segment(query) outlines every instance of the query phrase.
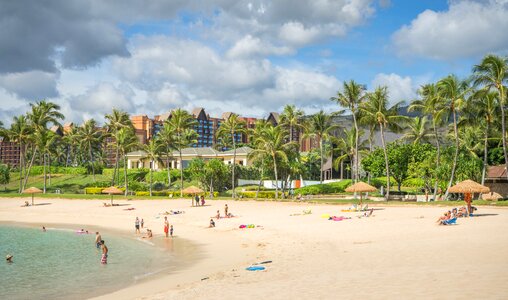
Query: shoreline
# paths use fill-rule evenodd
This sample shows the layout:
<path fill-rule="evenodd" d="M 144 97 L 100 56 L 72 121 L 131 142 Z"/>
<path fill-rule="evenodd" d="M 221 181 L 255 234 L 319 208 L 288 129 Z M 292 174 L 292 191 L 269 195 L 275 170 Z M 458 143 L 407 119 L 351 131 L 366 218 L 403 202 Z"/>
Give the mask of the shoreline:
<path fill-rule="evenodd" d="M 24 208 L 18 207 L 20 199 L 2 199 L 0 203 L 0 220 L 23 220 L 35 223 L 55 221 L 95 225 L 120 230 L 132 235 L 135 216 L 145 217 L 145 226 L 153 230 L 155 239 L 162 239 L 162 219 L 156 217 L 159 212 L 167 210 L 185 210 L 185 214 L 168 216 L 169 222 L 174 225 L 176 238 L 184 238 L 194 244 L 201 253 L 201 258 L 188 268 L 93 299 L 193 299 L 197 298 L 220 299 L 249 299 L 255 297 L 278 299 L 282 297 L 334 299 L 339 294 L 345 297 L 375 298 L 380 297 L 444 298 L 451 293 L 459 298 L 489 297 L 498 298 L 508 292 L 504 283 L 508 278 L 508 260 L 502 249 L 508 247 L 508 210 L 497 207 L 480 207 L 477 217 L 460 219 L 457 226 L 437 226 L 434 221 L 447 209 L 442 206 L 407 206 L 377 205 L 372 218 L 356 218 L 359 213 L 340 212 L 348 206 L 322 204 L 220 200 L 208 201 L 206 207 L 191 207 L 187 200 L 121 201 L 117 203 L 127 203 L 136 210 L 124 211 L 123 207 L 103 208 L 100 200 L 45 200 L 53 204 Z M 217 228 L 207 228 L 210 217 L 227 203 L 236 218 L 216 220 Z M 253 263 L 272 260 L 262 272 L 250 272 L 243 270 Z M 340 222 L 331 221 L 320 217 L 324 214 L 351 217 Z M 263 226 L 250 229 L 238 229 L 238 224 L 253 224 Z M 292 215 L 305 209 L 312 209 L 312 215 Z M 463 204 L 453 201 L 448 207 Z"/>

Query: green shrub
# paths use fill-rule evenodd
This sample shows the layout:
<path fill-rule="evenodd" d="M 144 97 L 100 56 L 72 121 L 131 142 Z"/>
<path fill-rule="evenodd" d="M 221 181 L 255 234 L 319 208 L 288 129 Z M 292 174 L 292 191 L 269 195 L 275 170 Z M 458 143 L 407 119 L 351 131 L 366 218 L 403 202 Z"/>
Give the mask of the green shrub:
<path fill-rule="evenodd" d="M 85 190 L 85 194 L 101 194 L 103 189 L 102 187 L 88 187 L 83 190 Z"/>
<path fill-rule="evenodd" d="M 85 187 L 101 187 L 103 188 L 111 186 L 111 181 L 99 181 L 95 182 L 92 182 L 87 184 Z"/>
<path fill-rule="evenodd" d="M 344 192 L 345 188 L 349 186 L 351 184 L 351 180 L 342 180 L 342 181 L 324 184 L 320 184 L 302 187 L 302 188 L 295 189 L 295 194 L 307 195 L 330 194 L 339 193 Z"/>
<path fill-rule="evenodd" d="M 244 191 L 257 191 L 258 187 L 259 186 L 244 186 L 246 187 L 241 187 L 241 188 L 246 190 Z M 263 186 L 260 186 L 260 189 L 258 190 L 262 191 L 269 190 Z"/>
<path fill-rule="evenodd" d="M 136 181 L 129 181 L 128 187 L 130 191 L 136 191 L 134 192 L 143 191 L 148 191 L 149 189 L 148 185 L 144 183 Z"/>
<path fill-rule="evenodd" d="M 157 171 L 153 171 L 152 174 L 152 181 L 155 182 L 161 182 L 167 184 L 168 180 L 167 175 L 167 170 L 161 170 Z M 171 169 L 170 172 L 171 181 L 172 183 L 180 179 L 180 171 L 176 169 Z M 149 171 L 145 176 L 144 180 L 149 183 L 150 177 Z M 184 175 L 185 177 L 185 173 L 184 171 Z"/>
<path fill-rule="evenodd" d="M 370 183 L 372 185 L 376 187 L 377 188 L 381 188 L 379 187 L 384 186 L 386 189 L 386 177 L 377 177 L 375 178 L 371 178 Z M 396 181 L 392 178 L 391 177 L 390 183 L 391 187 L 395 186 L 397 185 Z"/>
<path fill-rule="evenodd" d="M 406 179 L 402 184 L 402 186 L 409 187 L 414 187 L 418 188 L 426 186 L 425 185 L 425 183 L 423 179 L 419 178 L 408 178 L 410 179 Z"/>
<path fill-rule="evenodd" d="M 135 194 L 137 196 L 149 196 L 149 192 L 143 191 L 136 191 Z"/>
<path fill-rule="evenodd" d="M 260 191 L 258 194 L 258 198 L 267 198 L 271 199 L 275 198 L 275 191 Z M 237 194 L 242 197 L 245 198 L 255 198 L 256 196 L 256 192 L 254 191 L 246 191 L 244 192 L 238 192 Z M 282 193 L 280 190 L 278 193 L 279 198 L 282 198 Z M 285 195 L 287 196 L 288 194 L 286 191 Z"/>
<path fill-rule="evenodd" d="M 50 167 L 46 167 L 46 173 L 59 174 L 81 175 L 86 175 L 87 173 L 87 169 L 83 167 L 66 167 L 56 166 L 52 166 Z M 42 175 L 44 172 L 44 167 L 42 166 L 32 166 L 32 167 L 30 171 L 30 175 Z"/>

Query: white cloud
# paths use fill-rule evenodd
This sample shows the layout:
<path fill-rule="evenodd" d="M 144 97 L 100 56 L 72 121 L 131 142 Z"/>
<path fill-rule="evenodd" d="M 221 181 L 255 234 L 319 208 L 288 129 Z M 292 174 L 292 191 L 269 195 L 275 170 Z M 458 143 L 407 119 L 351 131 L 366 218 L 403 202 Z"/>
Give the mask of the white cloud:
<path fill-rule="evenodd" d="M 508 26 L 508 10 L 507 1 L 495 0 L 488 1 L 457 1 L 451 2 L 448 10 L 441 12 L 426 10 L 418 15 L 409 25 L 405 25 L 392 35 L 392 40 L 399 54 L 405 56 L 420 56 L 438 59 L 451 59 L 449 58 L 483 55 L 489 52 L 508 50 L 508 35 L 505 30 Z"/>
<path fill-rule="evenodd" d="M 387 86 L 389 94 L 390 103 L 394 104 L 395 103 L 402 101 L 406 102 L 406 104 L 416 98 L 416 93 L 417 87 L 413 81 L 410 77 L 401 77 L 400 75 L 392 73 L 388 74 L 381 73 L 376 75 L 371 84 L 371 88 L 373 89 L 379 86 Z"/>
<path fill-rule="evenodd" d="M 227 56 L 231 58 L 246 58 L 256 56 L 281 55 L 286 55 L 294 53 L 294 50 L 289 47 L 277 47 L 270 44 L 271 43 L 261 41 L 259 38 L 248 35 L 236 42 L 232 48 L 227 51 Z"/>
<path fill-rule="evenodd" d="M 56 81 L 59 74 L 40 71 L 27 71 L 29 72 L 13 73 L 8 73 L 0 76 L 0 87 L 2 87 L 6 90 L 20 97 L 20 98 L 34 101 L 57 96 L 58 92 L 56 88 Z"/>

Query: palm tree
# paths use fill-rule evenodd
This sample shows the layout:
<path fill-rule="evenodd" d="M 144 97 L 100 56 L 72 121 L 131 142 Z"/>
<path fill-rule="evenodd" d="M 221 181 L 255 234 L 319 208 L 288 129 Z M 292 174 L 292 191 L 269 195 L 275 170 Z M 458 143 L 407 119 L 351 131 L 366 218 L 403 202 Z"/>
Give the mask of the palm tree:
<path fill-rule="evenodd" d="M 106 114 L 105 117 L 108 121 L 107 125 L 108 132 L 114 137 L 117 135 L 119 130 L 127 127 L 132 126 L 131 119 L 130 121 L 128 113 L 115 109 L 113 109 L 111 114 Z M 115 167 L 114 171 L 111 185 L 114 186 L 116 181 L 119 164 L 119 151 L 120 151 L 118 142 L 115 138 L 115 147 L 116 151 L 115 156 Z"/>
<path fill-rule="evenodd" d="M 79 138 L 81 146 L 84 152 L 89 154 L 90 164 L 92 169 L 93 179 L 94 183 L 96 179 L 95 176 L 94 156 L 93 153 L 99 146 L 102 142 L 103 136 L 101 131 L 97 129 L 97 124 L 94 119 L 90 119 L 83 124 L 79 129 Z"/>
<path fill-rule="evenodd" d="M 180 165 L 180 194 L 183 198 L 183 170 L 182 149 L 189 146 L 191 144 L 195 143 L 197 135 L 196 131 L 192 129 L 197 122 L 187 111 L 179 108 L 172 112 L 171 117 L 169 121 L 169 125 L 173 128 L 175 135 L 175 144 L 177 148 L 179 153 Z"/>
<path fill-rule="evenodd" d="M 314 137 L 318 140 L 320 152 L 320 169 L 321 167 L 320 176 L 320 183 L 324 182 L 323 181 L 323 176 L 324 154 L 324 144 L 332 137 L 332 132 L 338 128 L 338 125 L 332 123 L 332 119 L 333 115 L 324 113 L 322 110 L 317 113 L 311 116 L 309 123 L 309 131 L 306 135 Z"/>
<path fill-rule="evenodd" d="M 338 152 L 339 156 L 333 161 L 333 167 L 337 170 L 342 162 L 347 158 L 353 161 L 355 153 L 362 154 L 362 155 L 367 153 L 366 140 L 362 141 L 358 146 L 356 143 L 356 137 L 359 137 L 363 135 L 363 130 L 357 135 L 354 127 L 349 130 L 343 128 L 343 134 L 337 138 L 333 138 L 333 144 L 338 146 L 333 150 Z"/>
<path fill-rule="evenodd" d="M 143 149 L 146 153 L 146 157 L 149 158 L 150 162 L 149 188 L 149 192 L 150 198 L 152 195 L 152 176 L 153 176 L 152 172 L 154 168 L 155 162 L 160 162 L 161 160 L 159 155 L 161 150 L 161 146 L 162 146 L 159 141 L 155 139 L 151 139 L 146 145 L 143 145 Z"/>
<path fill-rule="evenodd" d="M 402 123 L 406 121 L 406 118 L 398 115 L 399 108 L 402 102 L 397 103 L 388 109 L 388 104 L 389 104 L 387 87 L 377 87 L 374 92 L 369 93 L 367 97 L 367 101 L 363 103 L 360 107 L 363 123 L 372 123 L 376 122 L 379 129 L 385 160 L 385 169 L 387 180 L 387 186 L 386 199 L 389 199 L 390 185 L 390 175 L 387 150 L 384 133 L 385 129 L 388 127 L 395 131 L 399 130 Z"/>
<path fill-rule="evenodd" d="M 331 98 L 331 100 L 337 102 L 340 106 L 350 110 L 353 118 L 353 122 L 356 134 L 354 142 L 355 146 L 355 151 L 352 162 L 354 171 L 352 172 L 354 175 L 354 180 L 355 182 L 359 180 L 359 168 L 358 166 L 359 162 L 358 155 L 359 131 L 357 119 L 357 115 L 359 111 L 359 107 L 361 103 L 365 101 L 366 97 L 366 93 L 365 86 L 359 84 L 352 80 L 351 81 L 343 83 L 343 92 L 337 92 L 337 96 Z"/>
<path fill-rule="evenodd" d="M 412 142 L 414 144 L 422 143 L 423 142 L 428 142 L 434 134 L 431 131 L 427 115 L 422 117 L 420 116 L 412 119 L 410 121 L 407 125 L 406 132 L 402 138 Z"/>
<path fill-rule="evenodd" d="M 77 156 L 76 152 L 79 145 L 79 131 L 77 127 L 73 126 L 72 126 L 68 132 L 66 132 L 63 138 L 63 141 L 66 147 L 66 151 L 65 166 L 67 167 L 69 163 L 72 165 L 76 165 L 77 163 Z"/>
<path fill-rule="evenodd" d="M 220 126 L 217 132 L 217 136 L 227 137 L 224 139 L 230 139 L 232 143 L 233 151 L 232 176 L 232 198 L 236 198 L 235 191 L 235 179 L 236 157 L 236 142 L 237 136 L 241 135 L 246 133 L 245 122 L 240 120 L 237 114 L 231 114 Z"/>
<path fill-rule="evenodd" d="M 455 75 L 450 75 L 440 80 L 437 84 L 438 88 L 438 92 L 444 100 L 448 116 L 448 120 L 451 116 L 453 123 L 453 128 L 455 144 L 455 150 L 451 173 L 450 179 L 447 188 L 444 198 L 446 200 L 449 194 L 448 189 L 450 188 L 454 181 L 460 145 L 457 123 L 458 123 L 458 115 L 465 103 L 465 100 L 470 90 L 468 82 L 458 79 Z"/>
<path fill-rule="evenodd" d="M 490 134 L 493 128 L 498 128 L 500 124 L 498 117 L 501 108 L 497 105 L 498 101 L 498 92 L 489 92 L 483 89 L 474 93 L 467 102 L 464 111 L 465 114 L 463 119 L 459 122 L 459 126 L 470 126 L 483 128 L 483 134 L 484 138 L 483 143 L 483 161 L 482 180 L 481 184 L 483 185 L 485 181 L 486 173 L 488 162 L 487 160 L 488 156 L 488 149 L 489 141 L 493 139 Z"/>
<path fill-rule="evenodd" d="M 264 132 L 269 125 L 272 125 L 268 121 L 263 119 L 257 120 L 254 128 L 250 130 L 250 134 L 251 148 L 255 148 L 253 141 L 261 137 Z M 265 152 L 256 152 L 255 155 L 252 155 L 253 160 L 259 162 L 260 166 L 260 178 L 255 198 L 257 199 L 261 186 L 264 177 L 264 173 L 265 161 L 268 157 Z"/>
<path fill-rule="evenodd" d="M 8 132 L 7 132 L 9 140 L 15 142 L 19 144 L 20 152 L 19 178 L 19 194 L 23 189 L 23 172 L 25 164 L 26 148 L 31 136 L 32 132 L 32 127 L 28 124 L 28 120 L 25 115 L 21 115 L 18 117 L 14 117 L 10 128 Z"/>
<path fill-rule="evenodd" d="M 166 159 L 166 165 L 168 180 L 168 189 L 171 185 L 170 164 L 170 160 L 172 153 L 175 148 L 175 130 L 168 121 L 165 121 L 161 130 L 158 132 L 157 137 L 162 146 L 161 152 L 163 153 Z"/>
<path fill-rule="evenodd" d="M 301 130 L 303 126 L 302 126 L 301 122 L 304 115 L 304 111 L 297 109 L 295 105 L 286 105 L 283 110 L 283 112 L 280 116 L 280 121 L 279 125 L 285 126 L 289 131 L 289 141 L 300 142 L 297 140 L 295 141 L 295 136 L 292 134 L 295 129 Z"/>
<path fill-rule="evenodd" d="M 436 84 L 428 84 L 423 86 L 419 89 L 418 93 L 422 99 L 413 101 L 408 108 L 408 111 L 420 111 L 431 118 L 432 122 L 432 128 L 437 149 L 436 158 L 436 169 L 438 169 L 440 165 L 441 153 L 441 146 L 438 128 L 443 125 L 446 113 L 446 109 L 444 101 L 440 94 L 438 92 L 438 88 Z M 433 199 L 436 199 L 437 195 L 439 180 L 436 173 L 434 184 L 434 188 Z"/>
<path fill-rule="evenodd" d="M 287 156 L 286 152 L 291 146 L 296 144 L 293 142 L 287 142 L 288 137 L 289 133 L 281 126 L 275 126 L 275 127 L 270 124 L 262 131 L 260 135 L 255 137 L 253 144 L 255 145 L 255 149 L 250 153 L 250 157 L 256 157 L 268 156 L 272 159 L 274 167 L 275 183 L 276 188 L 275 195 L 275 199 L 278 199 L 278 178 L 277 159 L 279 158 L 283 160 L 283 161 L 287 161 Z"/>
<path fill-rule="evenodd" d="M 506 166 L 508 169 L 508 159 L 506 135 L 506 118 L 505 107 L 506 103 L 507 89 L 505 85 L 508 81 L 508 57 L 501 57 L 493 55 L 487 55 L 482 59 L 481 63 L 473 67 L 473 77 L 475 86 L 482 86 L 488 90 L 497 90 L 499 105 L 501 112 L 501 128 L 503 151 Z M 508 171 L 507 176 L 508 178 Z"/>
<path fill-rule="evenodd" d="M 128 187 L 127 164 L 127 159 L 126 154 L 130 151 L 137 148 L 139 146 L 139 142 L 132 127 L 127 127 L 125 128 L 121 128 L 118 132 L 115 138 L 117 138 L 119 148 L 124 161 L 124 172 L 125 196 L 129 195 L 128 194 Z"/>
<path fill-rule="evenodd" d="M 49 130 L 42 131 L 37 131 L 35 134 L 35 138 L 36 146 L 40 151 L 43 158 L 43 193 L 46 193 L 47 180 L 47 176 L 46 167 L 48 163 L 48 157 L 50 154 L 50 150 L 54 145 L 56 138 L 56 134 Z"/>

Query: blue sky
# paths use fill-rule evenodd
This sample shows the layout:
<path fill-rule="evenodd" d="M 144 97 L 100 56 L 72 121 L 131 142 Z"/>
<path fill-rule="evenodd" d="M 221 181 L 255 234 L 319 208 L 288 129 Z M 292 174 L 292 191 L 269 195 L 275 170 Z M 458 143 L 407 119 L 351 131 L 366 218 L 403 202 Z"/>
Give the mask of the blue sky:
<path fill-rule="evenodd" d="M 453 73 L 462 77 L 468 76 L 472 66 L 488 53 L 507 55 L 508 36 L 502 28 L 508 28 L 508 0 L 405 1 L 401 0 L 287 0 L 269 1 L 265 0 L 153 1 L 85 1 L 10 1 L 0 7 L 0 24 L 5 30 L 0 36 L 0 118 L 7 125 L 12 116 L 26 112 L 30 103 L 43 99 L 59 103 L 68 121 L 79 122 L 91 118 L 103 122 L 103 115 L 115 107 L 133 114 L 146 114 L 151 117 L 177 107 L 188 109 L 203 107 L 212 115 L 218 115 L 225 111 L 233 111 L 246 116 L 264 117 L 271 111 L 280 111 L 285 104 L 295 104 L 310 114 L 322 109 L 329 111 L 337 108 L 328 100 L 341 88 L 343 81 L 353 79 L 371 89 L 378 85 L 387 85 L 393 102 L 414 99 L 419 86 Z"/>

